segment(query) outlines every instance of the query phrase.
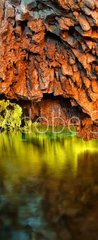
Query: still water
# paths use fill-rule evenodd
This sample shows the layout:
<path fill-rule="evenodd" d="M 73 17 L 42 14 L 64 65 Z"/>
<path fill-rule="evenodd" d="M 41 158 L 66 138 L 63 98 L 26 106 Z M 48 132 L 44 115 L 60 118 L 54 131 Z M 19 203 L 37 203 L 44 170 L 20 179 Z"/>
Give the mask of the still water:
<path fill-rule="evenodd" d="M 76 138 L 76 136 L 68 137 L 61 137 L 55 138 L 38 135 L 35 136 L 18 133 L 1 133 L 0 136 L 0 240 L 98 240 L 98 141 L 94 140 L 86 142 L 81 139 Z"/>

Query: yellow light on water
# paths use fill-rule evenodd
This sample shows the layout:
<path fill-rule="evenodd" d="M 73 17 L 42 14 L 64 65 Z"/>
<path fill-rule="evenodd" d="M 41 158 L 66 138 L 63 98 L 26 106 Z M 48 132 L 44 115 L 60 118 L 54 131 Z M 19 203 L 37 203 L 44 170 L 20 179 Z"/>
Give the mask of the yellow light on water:
<path fill-rule="evenodd" d="M 36 177 L 40 176 L 43 168 L 45 167 L 48 169 L 48 173 L 51 174 L 51 172 L 55 176 L 61 176 L 63 170 L 67 168 L 69 166 L 75 176 L 77 174 L 78 162 L 79 155 L 83 154 L 87 151 L 91 153 L 97 153 L 98 151 L 97 145 L 98 145 L 97 141 L 93 140 L 86 142 L 85 141 L 74 136 L 74 137 L 63 138 L 51 139 L 42 135 L 37 135 L 36 137 L 32 135 L 26 136 L 28 135 L 23 135 L 20 133 L 12 133 L 8 134 L 4 133 L 1 133 L 0 144 L 0 171 L 2 175 L 2 171 L 6 176 L 7 180 L 11 181 L 16 182 L 21 178 L 26 178 L 27 176 L 32 177 Z"/>

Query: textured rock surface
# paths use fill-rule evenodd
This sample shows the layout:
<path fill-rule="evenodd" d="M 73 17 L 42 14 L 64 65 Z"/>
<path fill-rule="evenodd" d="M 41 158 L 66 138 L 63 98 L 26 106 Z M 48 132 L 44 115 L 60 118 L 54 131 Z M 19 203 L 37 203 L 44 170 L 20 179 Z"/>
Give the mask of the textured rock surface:
<path fill-rule="evenodd" d="M 58 96 L 63 98 L 65 102 L 71 103 L 69 110 L 76 107 L 77 111 L 82 111 L 84 115 L 87 114 L 87 118 L 90 126 L 98 119 L 98 1 L 96 0 L 38 0 L 32 1 L 34 0 L 1 0 L 0 5 L 0 93 L 11 99 L 20 99 L 32 101 L 35 105 L 35 102 L 41 102 L 38 106 L 42 106 L 42 100 L 47 94 L 47 99 L 49 94 L 58 98 Z M 59 103 L 61 108 L 60 102 L 57 98 L 57 104 Z M 82 126 L 86 125 L 83 120 Z M 44 105 L 43 108 L 42 113 L 44 110 Z M 51 105 L 50 100 L 49 103 Z"/>

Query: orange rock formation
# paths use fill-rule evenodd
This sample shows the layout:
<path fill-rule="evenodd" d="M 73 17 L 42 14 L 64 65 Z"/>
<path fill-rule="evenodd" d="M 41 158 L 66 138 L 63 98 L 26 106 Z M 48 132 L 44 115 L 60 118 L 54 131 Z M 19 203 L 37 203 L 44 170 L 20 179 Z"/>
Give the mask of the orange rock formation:
<path fill-rule="evenodd" d="M 10 99 L 24 100 L 24 106 L 27 100 L 31 104 L 33 104 L 32 111 L 32 119 L 41 114 L 50 118 L 51 112 L 53 108 L 55 113 L 59 107 L 60 117 L 63 113 L 63 118 L 68 119 L 73 114 L 76 116 L 80 116 L 81 120 L 82 131 L 89 128 L 97 128 L 98 110 L 98 0 L 27 0 L 1 0 L 0 5 L 0 95 Z M 93 134 L 95 138 L 98 134 Z M 89 137 L 92 135 L 90 132 Z"/>

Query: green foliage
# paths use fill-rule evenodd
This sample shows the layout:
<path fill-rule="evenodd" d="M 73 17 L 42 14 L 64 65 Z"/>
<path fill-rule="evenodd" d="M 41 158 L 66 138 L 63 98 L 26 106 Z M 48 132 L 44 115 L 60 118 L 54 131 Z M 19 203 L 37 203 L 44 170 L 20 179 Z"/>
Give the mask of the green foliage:
<path fill-rule="evenodd" d="M 0 100 L 0 128 L 4 130 L 8 130 L 12 131 L 13 130 L 20 131 L 20 132 L 29 134 L 29 135 L 33 133 L 33 137 L 34 136 L 38 137 L 37 136 L 41 135 L 45 137 L 47 137 L 51 139 L 55 139 L 59 137 L 63 138 L 75 135 L 75 133 L 70 133 L 68 129 L 66 128 L 62 129 L 62 126 L 58 126 L 54 128 L 54 127 L 45 126 L 38 122 L 36 122 L 32 123 L 32 122 L 29 118 L 29 117 L 23 116 L 22 109 L 18 104 L 14 103 L 12 103 L 8 100 Z"/>
<path fill-rule="evenodd" d="M 21 125 L 22 109 L 18 104 L 12 103 L 8 100 L 0 100 L 0 128 L 5 129 L 13 130 L 14 129 L 18 129 Z"/>

